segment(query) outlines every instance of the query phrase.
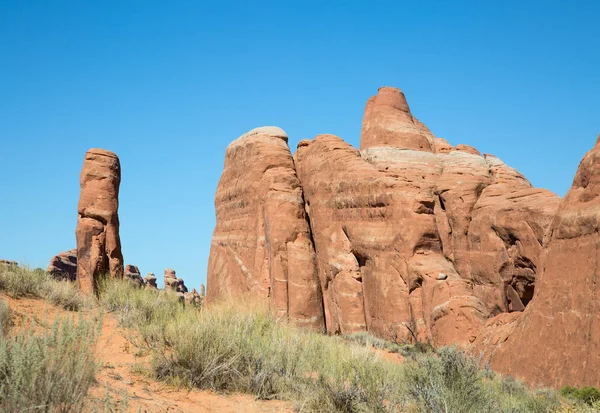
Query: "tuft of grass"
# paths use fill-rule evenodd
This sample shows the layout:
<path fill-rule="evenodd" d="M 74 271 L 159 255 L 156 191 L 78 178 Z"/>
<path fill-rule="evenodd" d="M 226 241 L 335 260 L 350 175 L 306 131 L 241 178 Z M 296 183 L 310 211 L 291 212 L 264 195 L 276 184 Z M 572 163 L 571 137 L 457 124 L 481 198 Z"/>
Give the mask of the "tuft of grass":
<path fill-rule="evenodd" d="M 46 298 L 53 303 L 71 311 L 76 311 L 91 305 L 93 301 L 80 293 L 76 285 L 68 281 L 57 280 L 47 273 L 40 269 L 33 270 L 27 267 L 7 265 L 0 264 L 0 291 L 4 292 L 12 298 L 18 298 L 30 296 L 35 297 Z"/>
<path fill-rule="evenodd" d="M 160 380 L 176 385 L 226 392 L 234 391 L 252 394 L 261 399 L 282 399 L 294 401 L 300 412 L 515 412 L 551 412 L 559 403 L 553 392 L 536 394 L 510 378 L 505 379 L 480 366 L 479 361 L 470 357 L 460 349 L 448 348 L 432 351 L 427 345 L 423 348 L 387 342 L 364 333 L 355 334 L 348 337 L 334 337 L 300 329 L 272 316 L 267 308 L 245 302 L 225 303 L 206 309 L 199 309 L 179 303 L 175 295 L 139 289 L 119 280 L 105 280 L 101 286 L 100 303 L 118 314 L 122 324 L 135 331 L 143 351 L 151 355 L 151 375 Z M 388 348 L 392 343 L 401 351 L 411 352 L 403 364 L 388 363 L 371 348 Z"/>
<path fill-rule="evenodd" d="M 86 404 L 87 391 L 94 381 L 97 366 L 93 354 L 93 347 L 97 334 L 97 326 L 82 318 L 76 320 L 72 318 L 56 318 L 49 330 L 43 333 L 36 333 L 32 327 L 7 336 L 0 336 L 0 411 L 7 412 L 41 411 L 53 413 L 81 412 Z"/>
<path fill-rule="evenodd" d="M 40 287 L 40 294 L 54 304 L 71 311 L 77 311 L 92 306 L 92 300 L 80 292 L 76 284 L 67 280 L 56 280 L 49 278 L 47 278 Z"/>

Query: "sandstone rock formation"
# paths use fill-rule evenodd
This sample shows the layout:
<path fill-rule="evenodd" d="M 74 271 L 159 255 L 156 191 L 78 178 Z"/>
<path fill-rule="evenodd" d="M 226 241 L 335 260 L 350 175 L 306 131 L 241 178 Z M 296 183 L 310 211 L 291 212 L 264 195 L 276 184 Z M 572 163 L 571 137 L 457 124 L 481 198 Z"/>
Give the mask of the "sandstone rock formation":
<path fill-rule="evenodd" d="M 144 285 L 144 279 L 143 279 L 139 270 L 138 267 L 130 264 L 129 264 L 125 266 L 124 272 L 124 276 L 138 286 L 141 287 Z"/>
<path fill-rule="evenodd" d="M 81 291 L 88 293 L 96 292 L 98 278 L 104 274 L 108 274 L 112 277 L 123 278 L 123 260 L 119 235 L 118 204 L 118 197 L 121 173 L 119 159 L 114 153 L 101 149 L 91 149 L 86 153 L 80 177 L 81 192 L 78 207 L 78 219 L 76 232 L 77 244 L 77 278 Z"/>
<path fill-rule="evenodd" d="M 144 284 L 145 288 L 157 290 L 158 288 L 156 281 L 157 280 L 156 276 L 152 273 L 148 273 L 144 278 Z"/>
<path fill-rule="evenodd" d="M 175 270 L 171 269 L 165 269 L 164 276 L 164 280 L 165 290 L 169 291 L 185 293 L 189 291 L 188 290 L 184 283 L 183 279 L 177 278 Z"/>
<path fill-rule="evenodd" d="M 368 330 L 383 337 L 409 340 L 415 337 L 438 345 L 473 342 L 489 317 L 499 313 L 523 311 L 532 298 L 539 269 L 543 237 L 561 200 L 547 190 L 535 189 L 522 175 L 491 155 L 481 155 L 475 148 L 461 143 L 455 147 L 437 137 L 413 116 L 403 93 L 397 89 L 384 87 L 366 103 L 359 151 L 334 135 L 318 135 L 314 140 L 301 140 L 293 160 L 289 152 L 286 133 L 277 128 L 259 128 L 244 135 L 227 147 L 224 169 L 215 199 L 217 218 L 208 269 L 208 301 L 244 294 L 268 300 L 275 312 L 305 325 L 324 326 L 333 334 Z"/>
<path fill-rule="evenodd" d="M 600 292 L 598 284 L 600 256 L 600 136 L 595 147 L 585 155 L 579 166 L 571 188 L 561 203 L 548 231 L 544 243 L 545 247 L 541 261 L 541 273 L 536 282 L 535 294 L 531 303 L 520 317 L 499 316 L 489 321 L 484 331 L 477 340 L 475 347 L 491 355 L 492 367 L 502 372 L 516 376 L 532 384 L 559 387 L 566 385 L 577 386 L 591 385 L 600 387 Z"/>
<path fill-rule="evenodd" d="M 295 323 L 318 329 L 324 327 L 323 312 L 318 279 L 315 254 L 303 201 L 301 186 L 295 171 L 294 162 L 287 144 L 287 134 L 277 127 L 261 127 L 253 130 L 241 136 L 227 147 L 224 168 L 217 190 L 215 201 L 217 221 L 213 236 L 209 261 L 207 301 L 250 293 L 257 300 L 268 301 L 277 315 L 286 316 Z"/>
<path fill-rule="evenodd" d="M 68 251 L 62 252 L 52 258 L 46 270 L 47 273 L 51 274 L 54 278 L 75 281 L 77 272 L 77 249 L 73 249 Z"/>

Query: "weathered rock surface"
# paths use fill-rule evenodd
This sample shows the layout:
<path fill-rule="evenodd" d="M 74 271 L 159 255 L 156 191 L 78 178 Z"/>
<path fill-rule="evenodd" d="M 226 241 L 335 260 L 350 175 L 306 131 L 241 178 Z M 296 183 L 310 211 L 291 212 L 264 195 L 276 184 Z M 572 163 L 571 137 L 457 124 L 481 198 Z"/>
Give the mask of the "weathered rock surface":
<path fill-rule="evenodd" d="M 141 275 L 140 271 L 138 267 L 130 264 L 129 264 L 125 266 L 124 272 L 124 276 L 135 284 L 141 287 L 144 285 L 144 280 Z"/>
<path fill-rule="evenodd" d="M 277 128 L 251 130 L 227 148 L 224 169 L 215 200 L 217 218 L 208 270 L 208 300 L 248 293 L 259 299 L 269 299 L 276 312 L 315 326 L 323 324 L 322 305 L 327 332 L 346 333 L 368 330 L 383 337 L 409 340 L 414 336 L 438 345 L 473 342 L 490 317 L 501 312 L 522 312 L 531 301 L 541 263 L 542 241 L 560 201 L 556 194 L 533 187 L 522 175 L 491 155 L 482 156 L 476 148 L 462 144 L 454 146 L 436 136 L 413 116 L 402 91 L 386 86 L 366 103 L 359 151 L 334 135 L 319 135 L 313 140 L 302 140 L 292 161 L 284 132 Z"/>
<path fill-rule="evenodd" d="M 121 173 L 119 158 L 114 153 L 101 149 L 91 149 L 86 153 L 80 177 L 81 192 L 78 207 L 78 219 L 76 232 L 77 244 L 77 280 L 81 290 L 85 293 L 97 292 L 97 282 L 100 276 L 107 274 L 115 278 L 123 278 L 123 259 L 119 234 L 118 205 L 118 197 Z"/>
<path fill-rule="evenodd" d="M 390 146 L 396 148 L 429 151 L 433 151 L 434 145 L 434 138 L 430 131 L 421 123 L 413 117 L 405 97 L 399 89 L 388 87 L 381 87 L 377 95 L 370 98 L 366 104 L 361 135 L 361 150 L 373 147 Z"/>
<path fill-rule="evenodd" d="M 472 340 L 487 317 L 486 307 L 475 295 L 469 282 L 461 278 L 442 252 L 442 244 L 436 227 L 435 202 L 430 181 L 441 173 L 441 166 L 433 153 L 387 147 L 371 147 L 359 152 L 341 139 L 331 135 L 322 135 L 299 147 L 295 157 L 298 174 L 302 183 L 318 259 L 328 332 L 345 333 L 367 330 L 381 336 L 410 340 L 413 333 L 420 339 L 443 343 Z M 446 276 L 443 280 L 437 279 L 440 272 Z"/>
<path fill-rule="evenodd" d="M 285 315 L 295 323 L 319 329 L 323 327 L 323 312 L 314 250 L 304 206 L 301 186 L 295 171 L 293 159 L 287 144 L 287 136 L 283 130 L 275 127 L 261 127 L 248 132 L 230 144 L 226 151 L 224 169 L 217 190 L 215 201 L 217 221 L 212 241 L 208 270 L 208 283 L 207 302 L 249 293 L 258 300 L 268 301 L 277 315 Z"/>
<path fill-rule="evenodd" d="M 521 316 L 513 320 L 492 320 L 477 340 L 475 349 L 486 351 L 491 357 L 492 367 L 500 371 L 523 379 L 532 384 L 559 387 L 564 385 L 579 386 L 590 385 L 600 387 L 600 301 L 598 266 L 600 262 L 600 137 L 595 146 L 581 161 L 571 188 L 561 203 L 544 240 L 545 247 L 540 267 L 542 271 L 536 282 L 535 296 Z"/>
<path fill-rule="evenodd" d="M 52 258 L 46 270 L 46 272 L 51 274 L 54 278 L 75 281 L 77 273 L 77 249 L 73 249 L 68 251 L 62 252 Z"/>

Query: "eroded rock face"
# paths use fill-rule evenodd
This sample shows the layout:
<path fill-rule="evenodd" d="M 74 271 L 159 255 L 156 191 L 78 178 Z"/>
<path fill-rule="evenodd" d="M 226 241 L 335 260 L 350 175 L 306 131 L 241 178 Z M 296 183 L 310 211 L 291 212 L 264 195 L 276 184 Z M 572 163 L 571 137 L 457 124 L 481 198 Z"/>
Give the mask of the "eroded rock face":
<path fill-rule="evenodd" d="M 318 329 L 323 327 L 323 313 L 314 250 L 305 212 L 301 186 L 295 171 L 293 159 L 287 144 L 287 134 L 277 127 L 261 127 L 248 132 L 230 144 L 226 150 L 224 170 L 219 183 L 215 199 L 217 221 L 212 241 L 208 270 L 208 284 L 207 301 L 248 294 L 259 300 L 268 301 L 277 315 L 285 315 L 295 323 Z"/>
<path fill-rule="evenodd" d="M 63 279 L 75 282 L 77 273 L 77 249 L 73 249 L 68 251 L 62 252 L 52 258 L 46 270 L 46 272 L 50 274 L 57 279 Z"/>
<path fill-rule="evenodd" d="M 81 290 L 86 293 L 97 292 L 97 280 L 104 274 L 109 274 L 113 278 L 123 278 L 123 260 L 119 235 L 118 204 L 118 199 L 121 171 L 118 157 L 114 153 L 101 149 L 91 149 L 86 153 L 80 177 L 81 192 L 78 207 L 78 220 L 76 232 L 77 244 L 77 279 Z"/>
<path fill-rule="evenodd" d="M 384 337 L 411 340 L 413 332 L 419 339 L 445 344 L 449 342 L 473 339 L 487 316 L 486 306 L 475 296 L 469 283 L 461 278 L 442 252 L 442 244 L 436 228 L 435 201 L 430 181 L 441 173 L 441 166 L 433 153 L 387 147 L 371 147 L 359 152 L 341 139 L 331 135 L 320 135 L 311 142 L 302 144 L 295 155 L 297 170 L 304 189 L 305 199 L 317 253 L 328 331 L 344 333 L 367 330 Z"/>
<path fill-rule="evenodd" d="M 384 337 L 409 340 L 415 337 L 438 345 L 473 342 L 489 318 L 498 313 L 523 311 L 531 300 L 541 263 L 542 239 L 561 200 L 549 191 L 535 189 L 522 175 L 491 155 L 482 155 L 475 148 L 462 144 L 455 146 L 436 136 L 413 116 L 402 91 L 385 86 L 366 103 L 359 151 L 334 135 L 319 135 L 313 140 L 301 140 L 292 162 L 285 135 L 280 129 L 257 129 L 228 146 L 224 171 L 216 195 L 217 222 L 210 255 L 208 300 L 245 293 L 261 299 L 269 298 L 273 309 L 294 319 L 295 303 L 305 300 L 301 318 L 318 317 L 321 301 L 327 329 L 331 333 L 348 333 L 367 330 Z M 300 247 L 290 250 L 290 240 Z M 314 288 L 310 280 L 319 280 Z"/>
<path fill-rule="evenodd" d="M 562 201 L 546 235 L 541 263 L 542 272 L 536 281 L 535 295 L 521 317 L 502 324 L 502 328 L 492 325 L 493 319 L 478 339 L 475 346 L 478 351 L 485 350 L 491 357 L 492 367 L 503 373 L 510 374 L 525 380 L 530 384 L 560 387 L 565 385 L 578 386 L 591 385 L 600 387 L 600 294 L 598 284 L 598 270 L 600 259 L 600 142 L 586 155 L 581 162 L 570 190 Z"/>

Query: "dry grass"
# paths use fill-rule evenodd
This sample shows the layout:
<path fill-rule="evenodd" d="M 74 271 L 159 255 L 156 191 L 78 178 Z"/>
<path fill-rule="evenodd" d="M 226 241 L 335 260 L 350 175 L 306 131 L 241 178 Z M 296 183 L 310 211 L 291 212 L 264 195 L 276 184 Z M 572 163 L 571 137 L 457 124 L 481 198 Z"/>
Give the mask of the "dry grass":
<path fill-rule="evenodd" d="M 243 303 L 227 303 L 204 310 L 181 306 L 173 295 L 137 289 L 125 283 L 111 280 L 102 284 L 101 303 L 119 314 L 122 324 L 135 330 L 142 347 L 152 355 L 152 374 L 158 379 L 175 384 L 222 392 L 237 391 L 252 394 L 261 399 L 281 399 L 294 401 L 299 412 L 550 412 L 561 408 L 556 394 L 551 391 L 532 392 L 519 382 L 503 378 L 484 368 L 477 361 L 456 348 L 441 349 L 436 352 L 415 352 L 401 365 L 384 361 L 371 347 L 386 348 L 387 344 L 373 337 L 363 336 L 349 338 L 333 337 L 295 328 L 284 321 L 273 318 L 267 309 Z"/>

